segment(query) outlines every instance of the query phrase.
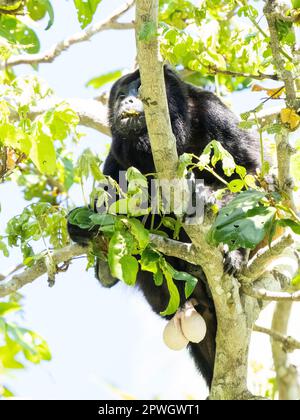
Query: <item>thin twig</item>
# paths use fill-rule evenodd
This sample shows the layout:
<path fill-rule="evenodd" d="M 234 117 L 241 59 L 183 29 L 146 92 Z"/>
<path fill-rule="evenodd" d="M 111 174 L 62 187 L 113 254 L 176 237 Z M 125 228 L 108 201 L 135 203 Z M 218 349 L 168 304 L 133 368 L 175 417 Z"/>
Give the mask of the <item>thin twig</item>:
<path fill-rule="evenodd" d="M 300 342 L 296 340 L 292 337 L 283 335 L 273 330 L 269 329 L 256 325 L 253 327 L 253 331 L 256 332 L 268 335 L 269 336 L 274 340 L 283 344 L 284 350 L 287 352 L 292 352 L 296 350 L 300 350 Z"/>
<path fill-rule="evenodd" d="M 133 22 L 125 23 L 117 22 L 117 20 L 129 10 L 134 4 L 136 0 L 128 0 L 123 6 L 115 11 L 106 19 L 100 22 L 90 26 L 86 29 L 71 36 L 61 41 L 48 50 L 37 54 L 27 54 L 10 58 L 5 64 L 7 66 L 15 66 L 23 64 L 30 64 L 51 63 L 63 52 L 69 49 L 73 45 L 90 40 L 93 36 L 105 30 L 123 30 L 134 29 L 135 26 Z"/>
<path fill-rule="evenodd" d="M 269 79 L 273 80 L 278 81 L 279 79 L 278 75 L 274 74 L 266 74 L 259 72 L 257 73 L 259 74 L 248 74 L 248 73 L 232 71 L 224 69 L 224 70 L 218 68 L 214 66 L 208 66 L 208 71 L 213 74 L 221 74 L 230 76 L 235 77 L 239 77 L 248 78 L 256 80 L 262 80 Z"/>
<path fill-rule="evenodd" d="M 24 268 L 24 264 L 21 263 L 16 266 L 9 269 L 7 271 L 0 274 L 0 281 L 3 281 L 8 277 L 15 273 L 23 268 Z"/>
<path fill-rule="evenodd" d="M 0 297 L 4 297 L 10 294 L 15 292 L 20 289 L 24 286 L 34 281 L 39 278 L 43 275 L 47 273 L 47 266 L 44 258 L 40 258 L 32 267 L 26 269 L 21 273 L 13 276 L 10 280 L 1 282 L 0 289 Z M 67 247 L 60 250 L 54 251 L 51 255 L 54 264 L 58 265 L 67 261 L 69 261 L 75 256 L 79 256 L 87 253 L 87 249 L 78 245 L 72 245 Z"/>
<path fill-rule="evenodd" d="M 33 120 L 40 115 L 54 108 L 61 103 L 67 103 L 74 112 L 76 112 L 80 120 L 79 125 L 94 129 L 101 133 L 110 136 L 110 129 L 108 121 L 108 110 L 107 106 L 97 100 L 87 99 L 86 100 L 74 98 L 64 99 L 57 97 L 50 97 L 38 102 L 36 106 L 30 109 L 27 115 L 29 119 Z M 18 120 L 19 116 L 17 112 L 11 112 L 10 117 L 14 120 Z"/>
<path fill-rule="evenodd" d="M 243 293 L 244 293 L 249 296 L 255 298 L 259 300 L 271 301 L 284 302 L 284 301 L 299 302 L 300 300 L 300 291 L 294 292 L 295 293 L 281 292 L 275 292 L 249 285 L 243 285 L 242 288 Z"/>
<path fill-rule="evenodd" d="M 274 65 L 278 73 L 279 78 L 284 82 L 286 91 L 287 101 L 288 106 L 296 110 L 298 109 L 299 101 L 297 100 L 295 84 L 292 72 L 286 69 L 285 61 L 282 55 L 281 45 L 278 32 L 277 25 L 278 16 L 276 10 L 278 6 L 278 2 L 275 0 L 268 0 L 264 8 L 264 12 L 267 20 L 270 33 L 270 44 L 272 51 L 274 59 Z"/>
<path fill-rule="evenodd" d="M 291 235 L 287 234 L 274 241 L 271 246 L 266 247 L 259 251 L 257 253 L 240 275 L 240 278 L 244 281 L 254 281 L 263 275 L 266 269 L 278 256 L 282 255 L 283 251 L 287 248 L 292 245 L 294 241 Z"/>
<path fill-rule="evenodd" d="M 279 399 L 284 401 L 291 400 L 299 400 L 300 396 L 300 389 L 298 381 L 298 375 L 297 368 L 289 362 L 287 351 L 278 341 L 272 340 L 272 352 L 276 374 L 277 386 L 279 394 Z M 272 330 L 282 335 L 287 335 L 288 328 L 292 309 L 292 302 L 286 301 L 286 302 L 277 302 L 275 309 L 272 322 Z"/>
<path fill-rule="evenodd" d="M 26 269 L 22 272 L 15 275 L 11 278 L 9 277 L 16 271 L 15 269 L 4 278 L 1 277 L 0 292 L 0 297 L 4 297 L 20 289 L 24 286 L 36 280 L 43 275 L 47 273 L 46 254 L 45 256 L 40 258 L 32 267 Z M 198 254 L 194 246 L 188 243 L 182 243 L 156 235 L 151 235 L 151 243 L 157 250 L 167 256 L 171 256 L 185 260 L 193 264 L 197 264 L 198 260 Z M 90 248 L 86 247 L 83 247 L 79 245 L 72 245 L 55 251 L 50 252 L 50 256 L 55 266 L 70 261 L 76 257 L 85 256 Z M 18 266 L 20 270 L 22 266 Z"/>

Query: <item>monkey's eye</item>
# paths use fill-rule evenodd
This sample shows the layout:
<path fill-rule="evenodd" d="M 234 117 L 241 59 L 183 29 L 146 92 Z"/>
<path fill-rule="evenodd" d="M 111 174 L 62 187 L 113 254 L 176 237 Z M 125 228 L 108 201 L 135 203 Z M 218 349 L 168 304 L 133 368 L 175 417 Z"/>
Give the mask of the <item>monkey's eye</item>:
<path fill-rule="evenodd" d="M 121 92 L 120 92 L 118 96 L 119 101 L 120 100 L 124 100 L 126 97 L 125 93 Z"/>

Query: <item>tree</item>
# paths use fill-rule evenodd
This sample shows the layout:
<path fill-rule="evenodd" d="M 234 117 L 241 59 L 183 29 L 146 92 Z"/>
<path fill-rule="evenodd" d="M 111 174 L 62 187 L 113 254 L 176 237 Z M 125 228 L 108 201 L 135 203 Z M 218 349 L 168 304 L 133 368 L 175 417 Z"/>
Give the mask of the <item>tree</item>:
<path fill-rule="evenodd" d="M 202 87 L 215 86 L 219 95 L 250 88 L 265 93 L 266 100 L 242 115 L 242 128 L 255 128 L 260 133 L 262 168 L 255 178 L 239 168 L 217 142 L 213 142 L 199 159 L 200 168 L 214 173 L 216 160 L 222 160 L 224 172 L 236 172 L 240 179 L 232 183 L 225 182 L 224 190 L 237 196 L 226 206 L 227 221 L 221 211 L 218 216 L 192 227 L 179 219 L 180 228 L 185 229 L 192 241 L 192 245 L 160 237 L 159 232 L 149 233 L 135 218 L 131 210 L 127 215 L 118 216 L 114 208 L 100 220 L 88 213 L 77 214 L 77 222 L 86 226 L 99 226 L 109 239 L 108 260 L 112 273 L 117 273 L 126 284 L 134 285 L 138 264 L 136 257 L 140 255 L 142 265 L 144 251 L 151 245 L 154 252 L 155 273 L 163 273 L 170 281 L 170 304 L 166 310 L 170 315 L 178 309 L 176 281 L 173 269 L 165 264 L 164 255 L 178 256 L 202 267 L 212 293 L 218 316 L 217 357 L 210 399 L 254 399 L 247 389 L 248 348 L 253 329 L 271 336 L 280 399 L 299 399 L 300 395 L 297 371 L 289 363 L 286 353 L 300 348 L 300 343 L 286 335 L 292 302 L 299 301 L 299 265 L 297 236 L 300 232 L 299 207 L 297 188 L 300 180 L 298 143 L 292 135 L 300 126 L 299 71 L 299 52 L 296 27 L 300 19 L 299 4 L 272 0 L 252 2 L 208 0 L 197 2 L 177 0 L 171 1 L 145 0 L 129 1 L 103 22 L 91 23 L 100 1 L 86 2 L 74 0 L 82 30 L 43 52 L 39 51 L 39 40 L 33 29 L 23 23 L 22 16 L 27 15 L 33 20 L 48 19 L 48 30 L 54 21 L 53 9 L 49 0 L 0 1 L 1 83 L 0 114 L 0 178 L 2 182 L 16 181 L 30 205 L 8 222 L 6 233 L 0 239 L 0 251 L 7 256 L 11 247 L 21 247 L 24 262 L 0 278 L 0 297 L 6 298 L 0 304 L 0 324 L 5 344 L 0 350 L 0 367 L 13 368 L 16 356 L 21 350 L 31 362 L 51 358 L 44 342 L 41 350 L 35 342 L 35 333 L 31 333 L 33 347 L 28 351 L 15 325 L 11 327 L 4 317 L 8 311 L 20 309 L 14 293 L 46 273 L 52 286 L 59 271 L 66 270 L 71 259 L 88 253 L 88 265 L 92 266 L 99 253 L 99 244 L 88 249 L 70 244 L 66 230 L 67 207 L 63 201 L 74 184 L 83 185 L 91 175 L 96 183 L 106 180 L 100 169 L 101 159 L 87 149 L 76 163 L 68 151 L 67 140 L 81 141 L 76 127 L 85 125 L 108 135 L 106 96 L 91 100 L 57 98 L 34 72 L 41 63 L 50 63 L 74 44 L 86 41 L 101 31 L 112 29 L 121 30 L 136 29 L 137 53 L 142 82 L 142 96 L 147 104 L 146 117 L 158 179 L 175 179 L 181 189 L 192 158 L 187 155 L 178 157 L 168 115 L 162 68 L 165 60 L 178 67 L 184 79 Z M 270 244 L 259 251 L 237 277 L 224 274 L 223 257 L 218 245 L 225 244 L 232 249 L 232 237 L 236 247 L 255 249 L 268 235 Z M 271 330 L 259 327 L 255 323 L 263 307 L 270 301 L 278 301 Z M 272 151 L 278 163 L 276 193 L 269 192 L 268 178 L 272 169 L 265 159 L 265 147 Z M 98 88 L 117 79 L 122 74 L 118 71 L 96 77 L 88 83 Z M 32 77 L 16 77 L 15 70 L 20 63 L 33 66 Z M 136 3 L 136 22 L 124 22 L 119 19 Z M 128 182 L 147 181 L 136 169 L 127 172 Z M 124 225 L 132 227 L 129 240 L 121 242 Z M 39 253 L 33 248 L 33 241 L 42 241 L 47 251 Z M 105 200 L 105 191 L 95 187 L 89 200 L 94 201 L 95 194 Z M 126 259 L 122 262 L 115 251 L 121 245 Z M 192 289 L 196 279 L 186 275 L 187 285 Z M 129 188 L 123 199 L 128 205 L 132 199 Z M 282 256 L 288 259 L 289 269 L 282 266 Z M 282 231 L 281 236 L 272 240 L 279 227 Z M 266 108 L 277 100 L 281 106 Z M 271 143 L 266 142 L 267 133 L 271 136 Z M 210 161 L 211 149 L 214 155 Z"/>

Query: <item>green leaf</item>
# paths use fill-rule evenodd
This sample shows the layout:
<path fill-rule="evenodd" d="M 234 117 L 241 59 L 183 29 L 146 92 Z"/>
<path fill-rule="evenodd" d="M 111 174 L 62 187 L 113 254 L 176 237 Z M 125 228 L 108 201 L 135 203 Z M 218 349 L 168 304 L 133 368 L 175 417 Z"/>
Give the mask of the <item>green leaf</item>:
<path fill-rule="evenodd" d="M 77 165 L 77 171 L 78 175 L 82 178 L 86 178 L 86 179 L 90 176 L 88 175 L 93 175 L 97 181 L 101 181 L 105 179 L 105 178 L 100 169 L 99 168 L 101 162 L 97 156 L 93 154 L 93 153 L 90 149 L 86 149 L 81 155 L 78 160 Z"/>
<path fill-rule="evenodd" d="M 0 4 L 0 8 L 1 10 L 10 11 L 15 11 L 19 9 L 22 5 L 22 0 L 2 0 Z"/>
<path fill-rule="evenodd" d="M 123 272 L 124 267 L 121 262 L 122 258 L 127 255 L 131 255 L 131 252 L 134 246 L 134 241 L 132 236 L 129 232 L 117 231 L 112 237 L 109 244 L 108 257 L 108 262 L 110 267 L 111 273 L 113 277 L 119 280 L 125 281 L 124 274 L 124 270 Z"/>
<path fill-rule="evenodd" d="M 157 287 L 159 287 L 163 285 L 163 282 L 164 278 L 163 273 L 160 267 L 157 264 L 157 270 L 158 271 L 154 272 L 154 282 Z"/>
<path fill-rule="evenodd" d="M 2 387 L 2 389 L 0 384 L 0 396 L 2 396 L 4 398 L 10 398 L 14 397 L 14 396 L 13 392 L 8 389 L 7 387 Z"/>
<path fill-rule="evenodd" d="M 185 172 L 188 167 L 189 166 L 193 164 L 193 158 L 190 154 L 184 153 L 186 154 L 181 155 L 179 159 L 179 164 L 177 172 L 178 173 L 178 177 L 181 178 L 184 176 Z"/>
<path fill-rule="evenodd" d="M 237 179 L 232 181 L 231 181 L 228 186 L 229 190 L 234 193 L 238 193 L 238 192 L 242 191 L 245 185 L 244 181 L 242 180 Z"/>
<path fill-rule="evenodd" d="M 173 276 L 174 279 L 180 281 L 184 281 L 186 282 L 185 287 L 185 296 L 187 299 L 191 296 L 194 291 L 196 286 L 197 286 L 198 280 L 197 278 L 193 276 L 188 273 L 184 272 L 179 272 L 177 270 Z"/>
<path fill-rule="evenodd" d="M 157 263 L 159 262 L 161 258 L 161 254 L 155 250 L 148 246 L 143 252 L 141 255 L 141 261 L 140 261 L 142 269 L 143 270 L 149 271 L 148 269 L 149 267 L 153 268 L 154 266 L 154 271 L 150 270 L 153 272 L 156 272 Z"/>
<path fill-rule="evenodd" d="M 144 226 L 140 220 L 131 218 L 132 219 L 126 219 L 130 227 L 130 231 L 137 241 L 141 250 L 144 250 L 148 245 L 150 241 L 150 236 L 149 232 Z"/>
<path fill-rule="evenodd" d="M 243 180 L 247 175 L 247 171 L 245 167 L 237 165 L 236 168 L 236 172 Z"/>
<path fill-rule="evenodd" d="M 44 118 L 44 122 L 46 126 L 50 129 L 52 136 L 53 140 L 58 140 L 63 141 L 79 123 L 79 118 L 77 114 L 70 108 L 68 104 L 62 103 L 49 111 L 45 114 Z"/>
<path fill-rule="evenodd" d="M 40 49 L 40 43 L 38 38 L 35 32 L 30 28 L 15 17 L 7 15 L 1 15 L 0 35 L 6 39 L 13 44 L 17 44 L 28 53 L 31 54 L 38 53 Z"/>
<path fill-rule="evenodd" d="M 217 141 L 214 140 L 207 145 L 199 159 L 199 165 L 201 170 L 211 163 L 214 168 L 217 164 L 217 163 L 221 161 L 223 170 L 226 176 L 231 177 L 235 171 L 236 165 L 234 159 L 230 153 Z M 213 156 L 210 155 L 213 150 Z"/>
<path fill-rule="evenodd" d="M 5 257 L 9 257 L 9 252 L 6 244 L 2 241 L 2 237 L 0 235 L 0 250 L 3 254 Z"/>
<path fill-rule="evenodd" d="M 290 219 L 282 219 L 276 222 L 280 226 L 285 227 L 289 227 L 295 234 L 300 235 L 300 223 L 298 223 Z"/>
<path fill-rule="evenodd" d="M 12 337 L 14 338 L 15 342 L 19 344 L 20 348 L 24 355 L 26 359 L 35 364 L 38 364 L 42 361 L 51 361 L 51 354 L 48 346 L 45 340 L 40 336 L 34 332 L 24 328 L 19 327 L 13 324 L 8 324 L 8 330 Z"/>
<path fill-rule="evenodd" d="M 93 211 L 86 207 L 75 208 L 69 215 L 68 218 L 68 222 L 73 225 L 75 225 L 81 228 L 82 229 L 89 229 L 93 227 L 93 225 L 98 224 L 92 219 L 94 216 L 98 216 Z"/>
<path fill-rule="evenodd" d="M 113 215 L 124 215 L 128 213 L 128 201 L 130 201 L 126 198 L 127 199 L 121 199 L 114 202 L 109 208 L 109 213 Z"/>
<path fill-rule="evenodd" d="M 29 135 L 24 132 L 20 129 L 10 124 L 4 124 L 0 126 L 0 140 L 3 144 L 21 152 L 27 155 L 29 154 L 32 144 Z"/>
<path fill-rule="evenodd" d="M 239 123 L 239 127 L 242 129 L 248 130 L 253 128 L 252 127 L 255 125 L 255 121 L 243 121 Z M 244 116 L 246 115 L 244 114 L 243 114 Z"/>
<path fill-rule="evenodd" d="M 295 287 L 299 288 L 300 286 L 300 273 L 296 275 L 293 279 L 291 283 L 293 287 Z"/>
<path fill-rule="evenodd" d="M 20 352 L 22 348 L 21 347 L 18 343 L 11 339 L 8 334 L 5 334 L 5 343 L 4 345 L 0 347 L 0 362 L 3 367 L 7 369 L 23 369 L 24 365 L 17 361 L 15 358 Z"/>
<path fill-rule="evenodd" d="M 201 61 L 206 65 L 212 65 L 220 69 L 226 69 L 226 62 L 223 56 L 223 55 L 220 54 L 216 52 L 207 50 L 209 51 L 207 51 L 203 52 L 200 56 Z"/>
<path fill-rule="evenodd" d="M 74 3 L 77 10 L 78 18 L 79 21 L 82 29 L 84 29 L 87 25 L 91 23 L 94 15 L 101 1 L 102 0 L 74 0 Z"/>
<path fill-rule="evenodd" d="M 34 133 L 31 151 L 30 152 L 30 157 L 38 169 L 42 174 L 51 175 L 55 173 L 57 168 L 56 163 L 56 153 L 53 142 L 52 138 L 43 132 L 43 128 L 42 123 L 38 121 L 35 128 Z"/>
<path fill-rule="evenodd" d="M 92 226 L 91 224 L 92 227 L 97 226 L 99 226 L 99 230 L 106 231 L 108 227 L 112 231 L 114 227 L 117 219 L 116 216 L 109 214 L 103 213 L 105 214 L 95 213 L 94 213 L 89 216 Z"/>
<path fill-rule="evenodd" d="M 300 0 L 292 0 L 292 4 L 294 9 L 296 9 L 300 8 Z"/>
<path fill-rule="evenodd" d="M 16 312 L 20 311 L 21 307 L 18 303 L 14 302 L 0 302 L 0 317 L 2 317 L 12 312 Z"/>
<path fill-rule="evenodd" d="M 65 191 L 69 191 L 73 184 L 74 184 L 74 180 L 75 172 L 73 163 L 72 159 L 70 159 L 66 157 L 65 156 L 62 160 L 63 167 L 64 171 L 63 170 L 64 185 Z"/>
<path fill-rule="evenodd" d="M 167 286 L 170 294 L 170 299 L 167 307 L 164 311 L 159 314 L 162 316 L 166 316 L 174 314 L 176 312 L 180 305 L 180 296 L 177 287 L 174 282 L 172 276 L 172 275 L 167 268 L 164 265 L 161 267 L 162 269 L 167 282 Z"/>
<path fill-rule="evenodd" d="M 135 257 L 128 255 L 126 255 L 121 258 L 120 262 L 122 267 L 123 279 L 123 280 L 126 284 L 130 286 L 134 286 L 136 282 L 137 276 L 139 269 L 139 264 Z"/>
<path fill-rule="evenodd" d="M 45 29 L 46 30 L 50 29 L 54 22 L 54 11 L 51 2 L 48 0 L 28 0 L 26 5 L 29 15 L 34 21 L 38 21 L 44 18 L 48 12 L 49 20 L 47 26 Z"/>
<path fill-rule="evenodd" d="M 163 225 L 169 229 L 174 231 L 176 228 L 176 223 L 177 223 L 176 219 L 169 217 L 163 217 L 162 221 Z"/>
<path fill-rule="evenodd" d="M 127 170 L 126 174 L 126 178 L 129 183 L 134 183 L 135 186 L 137 182 L 139 186 L 143 187 L 147 187 L 148 185 L 147 179 L 145 175 L 144 175 L 137 169 L 133 167 L 131 167 Z M 128 187 L 129 191 L 130 189 L 130 184 Z"/>
<path fill-rule="evenodd" d="M 241 248 L 253 249 L 263 240 L 271 227 L 276 211 L 274 207 L 265 207 L 260 204 L 261 200 L 264 198 L 265 194 L 254 190 L 248 190 L 240 194 L 226 206 L 222 208 L 209 234 L 209 241 L 215 245 L 222 243 L 228 245 L 230 250 Z"/>
<path fill-rule="evenodd" d="M 121 77 L 123 73 L 122 74 L 122 70 L 115 70 L 117 71 L 110 72 L 92 79 L 87 82 L 86 86 L 89 87 L 93 87 L 94 89 L 98 89 L 107 84 L 113 82 Z"/>

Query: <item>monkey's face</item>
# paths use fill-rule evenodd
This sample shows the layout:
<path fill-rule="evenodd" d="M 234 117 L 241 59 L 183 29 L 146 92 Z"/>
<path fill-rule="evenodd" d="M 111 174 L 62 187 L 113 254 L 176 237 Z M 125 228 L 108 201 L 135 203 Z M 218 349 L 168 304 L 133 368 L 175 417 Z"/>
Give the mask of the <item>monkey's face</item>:
<path fill-rule="evenodd" d="M 110 97 L 110 123 L 113 131 L 115 131 L 120 135 L 126 137 L 133 134 L 140 134 L 147 129 L 146 127 L 146 123 L 143 104 L 139 96 L 140 82 L 140 78 L 138 74 L 134 73 L 134 76 L 130 75 L 119 80 L 112 89 Z"/>
<path fill-rule="evenodd" d="M 140 89 L 141 83 L 139 69 L 135 72 L 122 77 L 112 87 L 109 100 L 109 120 L 112 133 L 114 139 L 125 140 L 131 142 L 143 140 L 141 141 L 150 147 L 150 142 L 147 133 L 147 129 L 143 102 L 140 95 Z M 180 80 L 176 73 L 167 67 L 164 70 L 165 74 L 166 90 L 168 101 L 170 117 L 172 125 L 173 132 L 177 140 L 178 145 L 183 144 L 186 140 L 188 136 L 190 124 L 190 118 L 188 114 L 187 93 L 186 84 Z"/>

